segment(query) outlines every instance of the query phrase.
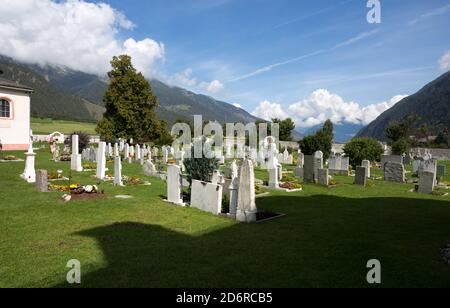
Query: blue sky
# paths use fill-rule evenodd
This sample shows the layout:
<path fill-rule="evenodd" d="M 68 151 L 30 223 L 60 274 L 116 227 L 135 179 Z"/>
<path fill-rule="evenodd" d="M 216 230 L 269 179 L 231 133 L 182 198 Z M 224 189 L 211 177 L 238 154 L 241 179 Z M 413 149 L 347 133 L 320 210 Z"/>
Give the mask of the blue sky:
<path fill-rule="evenodd" d="M 47 50 L 40 55 L 40 41 L 30 42 L 31 35 L 26 30 L 25 14 L 11 18 L 11 24 L 28 35 L 23 44 L 30 48 L 29 56 L 21 49 L 16 49 L 18 37 L 0 39 L 1 43 L 23 60 L 45 62 L 53 61 L 74 68 L 87 71 L 101 66 L 90 60 L 106 54 L 102 59 L 107 65 L 108 51 L 98 52 L 105 45 L 112 44 L 110 50 L 134 52 L 140 68 L 148 74 L 167 82 L 235 104 L 262 117 L 293 117 L 302 126 L 311 126 L 328 117 L 353 122 L 367 122 L 405 96 L 411 94 L 450 68 L 450 0 L 381 0 L 382 24 L 369 24 L 366 19 L 368 11 L 367 0 L 167 0 L 117 0 L 95 1 L 99 8 L 86 5 L 94 1 L 70 1 L 26 0 L 35 6 L 29 9 L 36 16 L 43 3 L 49 3 L 42 18 L 35 17 L 37 23 L 43 23 L 50 11 L 61 12 L 65 17 L 54 27 L 59 29 L 54 50 L 63 49 L 58 53 L 52 54 Z M 90 21 L 82 23 L 75 29 L 66 16 L 78 15 Z M 74 41 L 70 31 L 75 31 L 79 38 L 86 39 L 76 48 L 66 48 Z M 0 12 L 22 1 L 3 0 L 11 3 L 0 8 Z M 99 3 L 106 3 L 116 13 L 110 18 L 109 11 Z M 39 24 L 41 28 L 39 35 L 49 30 L 47 24 Z M 122 48 L 121 44 L 132 38 L 131 43 Z M 93 52 L 89 58 L 78 55 Z M 120 26 L 111 27 L 111 19 Z"/>
<path fill-rule="evenodd" d="M 342 1 L 338 0 L 301 1 L 247 0 L 178 0 L 150 1 L 129 0 L 125 1 L 107 1 L 114 7 L 124 12 L 137 26 L 130 34 L 140 39 L 148 36 L 166 45 L 165 68 L 171 74 L 192 68 L 192 76 L 199 80 L 220 80 L 225 88 L 213 96 L 242 106 L 252 112 L 262 100 L 279 103 L 286 108 L 290 104 L 301 100 L 317 89 L 322 88 L 339 95 L 346 101 L 354 101 L 364 106 L 385 101 L 398 94 L 412 94 L 425 84 L 443 73 L 438 64 L 439 59 L 450 49 L 450 9 L 444 10 L 450 4 L 448 0 L 388 0 L 382 1 L 382 24 L 369 24 L 366 19 L 368 9 L 365 0 Z M 321 51 L 326 51 L 311 57 L 276 67 L 268 71 L 245 78 L 246 75 L 271 65 Z M 349 44 L 333 50 L 329 50 L 345 41 Z M 359 40 L 355 38 L 365 33 L 366 37 Z"/>

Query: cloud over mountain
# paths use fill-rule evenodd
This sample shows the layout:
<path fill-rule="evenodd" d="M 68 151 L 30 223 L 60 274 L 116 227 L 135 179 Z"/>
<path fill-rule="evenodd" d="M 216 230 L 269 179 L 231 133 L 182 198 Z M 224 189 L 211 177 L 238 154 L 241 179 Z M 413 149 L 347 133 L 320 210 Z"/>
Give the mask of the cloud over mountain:
<path fill-rule="evenodd" d="M 325 122 L 327 119 L 331 119 L 334 123 L 346 123 L 367 125 L 378 117 L 382 113 L 392 107 L 401 100 L 407 96 L 403 95 L 398 95 L 385 102 L 370 105 L 363 107 L 359 104 L 355 102 L 347 102 L 339 95 L 332 93 L 325 89 L 318 89 L 305 98 L 288 106 L 286 112 L 281 104 L 262 101 L 252 114 L 268 120 L 275 117 L 280 118 L 284 118 L 291 117 L 296 123 L 298 127 L 307 128 L 315 126 Z"/>
<path fill-rule="evenodd" d="M 132 38 L 123 40 L 119 38 L 119 30 L 129 30 L 135 27 L 133 23 L 126 18 L 124 14 L 104 3 L 89 3 L 82 0 L 74 0 L 59 2 L 48 0 L 3 0 L 0 9 L 1 16 L 8 16 L 0 21 L 0 44 L 2 48 L 1 53 L 26 63 L 51 64 L 65 66 L 75 70 L 96 74 L 103 74 L 110 68 L 109 61 L 114 55 L 127 54 L 133 57 L 133 61 L 137 68 L 150 76 L 156 62 L 164 58 L 165 51 L 164 44 L 148 38 L 138 41 Z"/>

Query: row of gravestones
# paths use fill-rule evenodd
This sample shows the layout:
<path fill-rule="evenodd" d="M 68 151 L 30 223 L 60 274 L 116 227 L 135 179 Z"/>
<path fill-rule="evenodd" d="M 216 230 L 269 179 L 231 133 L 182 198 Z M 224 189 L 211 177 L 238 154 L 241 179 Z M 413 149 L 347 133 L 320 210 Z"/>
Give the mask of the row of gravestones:
<path fill-rule="evenodd" d="M 192 181 L 191 192 L 190 206 L 213 214 L 218 215 L 222 213 L 222 202 L 224 194 L 227 194 L 229 200 L 229 215 L 237 220 L 241 222 L 256 222 L 257 216 L 254 168 L 252 160 L 244 160 L 239 168 L 235 162 L 233 162 L 230 169 L 230 178 L 226 179 L 217 172 L 214 173 L 210 182 L 205 182 L 194 180 Z M 175 205 L 185 206 L 182 194 L 182 188 L 187 185 L 183 178 L 180 166 L 176 165 L 169 165 L 167 175 L 167 201 Z"/>
<path fill-rule="evenodd" d="M 419 184 L 417 190 L 417 192 L 425 194 L 430 194 L 433 192 L 438 180 L 445 176 L 445 165 L 438 165 L 437 160 L 432 158 L 431 154 L 427 153 L 422 159 L 416 159 L 412 161 L 412 171 L 414 175 L 419 176 Z M 385 180 L 402 183 L 406 181 L 404 164 L 405 160 L 405 157 L 394 155 L 384 155 L 382 158 L 382 165 L 385 175 Z M 408 162 L 407 158 L 405 162 Z"/>

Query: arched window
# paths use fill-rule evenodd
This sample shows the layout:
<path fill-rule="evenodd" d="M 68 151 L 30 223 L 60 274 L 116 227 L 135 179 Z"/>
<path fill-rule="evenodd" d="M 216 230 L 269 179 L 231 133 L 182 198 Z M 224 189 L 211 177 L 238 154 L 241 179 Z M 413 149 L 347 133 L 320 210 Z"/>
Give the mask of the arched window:
<path fill-rule="evenodd" d="M 0 99 L 0 118 L 11 118 L 11 105 L 9 101 L 2 99 Z"/>

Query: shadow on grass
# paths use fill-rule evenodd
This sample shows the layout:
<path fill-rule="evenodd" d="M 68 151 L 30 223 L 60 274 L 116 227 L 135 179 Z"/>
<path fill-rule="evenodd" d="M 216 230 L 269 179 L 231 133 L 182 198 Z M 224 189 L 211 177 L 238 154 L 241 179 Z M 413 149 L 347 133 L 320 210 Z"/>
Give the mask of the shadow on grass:
<path fill-rule="evenodd" d="M 275 196 L 258 199 L 258 206 L 263 209 L 288 214 L 285 218 L 261 224 L 234 224 L 226 228 L 195 236 L 177 232 L 159 226 L 128 222 L 124 222 L 80 232 L 79 235 L 96 239 L 108 264 L 106 268 L 82 274 L 82 287 L 242 287 L 246 288 L 269 287 L 366 287 L 367 261 L 374 258 L 382 261 L 383 287 L 420 287 L 429 286 L 450 287 L 450 269 L 440 260 L 439 249 L 450 242 L 450 203 L 445 201 L 392 198 L 353 199 L 318 195 L 310 197 L 288 196 Z M 69 287 L 65 282 L 56 287 Z"/>

